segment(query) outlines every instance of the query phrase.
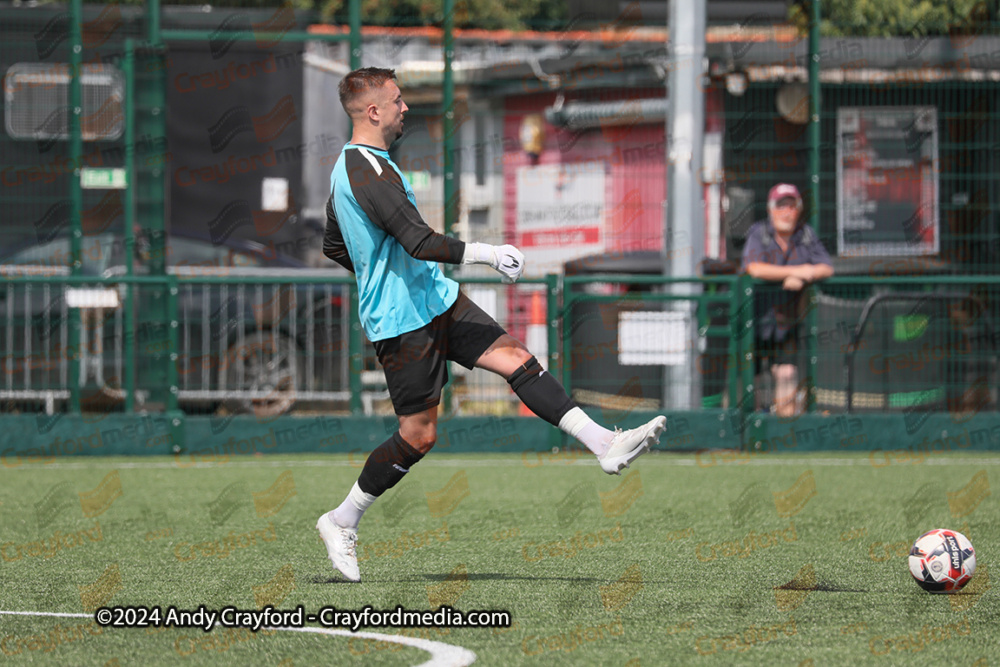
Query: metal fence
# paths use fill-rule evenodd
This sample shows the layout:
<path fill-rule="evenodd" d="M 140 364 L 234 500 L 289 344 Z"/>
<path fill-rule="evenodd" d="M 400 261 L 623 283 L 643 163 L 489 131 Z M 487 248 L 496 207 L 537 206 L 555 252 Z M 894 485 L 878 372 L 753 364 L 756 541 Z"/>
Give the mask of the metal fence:
<path fill-rule="evenodd" d="M 805 195 L 805 215 L 835 258 L 841 275 L 995 274 L 1000 256 L 1000 191 L 992 175 L 998 167 L 996 146 L 1000 140 L 1000 32 L 994 3 L 975 3 L 966 15 L 956 14 L 948 26 L 911 25 L 895 37 L 852 36 L 857 27 L 838 23 L 844 19 L 829 3 L 816 3 L 826 36 L 811 42 L 801 32 L 786 39 L 729 45 L 729 62 L 720 60 L 710 93 L 709 113 L 725 128 L 722 147 L 727 205 L 725 215 L 728 254 L 738 257 L 750 224 L 765 219 L 767 190 L 779 181 L 795 183 Z"/>
<path fill-rule="evenodd" d="M 866 280 L 835 278 L 822 284 L 813 295 L 810 314 L 812 331 L 806 351 L 816 409 L 834 412 L 903 412 L 907 414 L 933 412 L 970 413 L 996 410 L 1000 346 L 996 277 L 975 276 L 972 281 L 959 277 L 936 277 L 932 283 L 920 278 L 870 278 Z"/>
<path fill-rule="evenodd" d="M 312 19 L 281 8 L 258 17 L 174 15 L 161 31 L 159 8 L 81 7 L 0 7 L 0 66 L 5 74 L 4 131 L 0 136 L 0 205 L 5 223 L 4 268 L 1 396 L 7 410 L 158 410 L 267 415 L 316 410 L 388 415 L 392 408 L 373 351 L 360 332 L 353 278 L 303 270 L 242 271 L 238 235 L 277 254 L 286 244 L 319 246 L 321 230 L 304 226 L 328 194 L 328 173 L 345 136 L 327 134 L 332 123 L 346 124 L 335 100 L 335 81 L 364 57 L 364 65 L 396 67 L 409 106 L 405 135 L 390 153 L 412 184 L 419 208 L 433 227 L 467 240 L 514 243 L 527 253 L 530 273 L 515 287 L 500 286 L 485 267 L 447 267 L 479 304 L 556 371 L 575 399 L 612 417 L 626 410 L 661 410 L 681 385 L 704 410 L 727 409 L 749 414 L 773 402 L 767 363 L 758 369 L 753 301 L 775 288 L 735 275 L 678 280 L 610 273 L 608 266 L 645 252 L 668 258 L 691 248 L 665 246 L 667 71 L 680 64 L 666 49 L 666 32 L 625 16 L 603 29 L 505 33 L 502 40 L 475 32 L 399 27 L 361 33 L 357 2 L 350 2 L 353 28 L 305 25 Z M 766 216 L 766 192 L 779 180 L 799 184 L 810 220 L 834 258 L 838 276 L 810 290 L 795 343 L 805 409 L 818 412 L 951 410 L 972 404 L 995 408 L 996 268 L 1000 259 L 997 146 L 1000 141 L 1000 42 L 996 23 L 971 19 L 950 34 L 879 39 L 844 37 L 811 42 L 792 30 L 715 31 L 707 49 L 704 194 L 707 255 L 736 262 L 751 223 Z M 514 414 L 520 407 L 503 379 L 453 365 L 443 408 L 450 414 Z M 290 184 L 285 208 L 257 205 L 262 179 L 238 183 L 235 166 L 226 184 L 191 177 L 228 164 L 265 165 L 272 155 Z M 184 270 L 169 251 L 184 224 L 207 237 L 199 252 L 227 256 L 216 273 Z M 241 44 L 275 80 L 222 80 L 245 65 L 235 44 Z M 575 261 L 600 265 L 601 274 L 553 276 Z M 180 108 L 201 113 L 196 124 L 180 119 Z M 291 126 L 299 135 L 277 139 Z"/>
<path fill-rule="evenodd" d="M 180 355 L 178 361 L 179 384 L 178 399 L 184 404 L 215 403 L 232 412 L 254 411 L 260 418 L 286 413 L 294 404 L 320 404 L 326 409 L 333 407 L 348 408 L 350 400 L 348 326 L 351 301 L 344 282 L 323 281 L 330 276 L 306 270 L 283 276 L 246 276 L 242 279 L 185 276 L 177 285 Z"/>
<path fill-rule="evenodd" d="M 263 419 L 289 413 L 392 414 L 381 370 L 357 323 L 356 288 L 348 278 L 298 274 L 281 276 L 200 275 L 93 279 L 65 276 L 10 276 L 0 287 L 4 324 L 0 331 L 4 363 L 0 391 L 5 410 L 64 411 L 75 394 L 83 412 L 177 409 L 213 414 L 252 413 Z M 522 339 L 580 404 L 599 410 L 610 421 L 630 412 L 662 411 L 677 390 L 670 373 L 693 350 L 702 409 L 724 408 L 746 414 L 769 410 L 772 396 L 766 394 L 768 367 L 756 363 L 754 302 L 767 294 L 769 286 L 740 275 L 681 281 L 652 276 L 551 277 L 508 288 L 483 280 L 468 281 L 462 288 Z M 1000 276 L 977 276 L 972 283 L 960 277 L 940 277 L 932 284 L 911 277 L 831 278 L 802 294 L 794 353 L 806 410 L 825 413 L 996 411 L 1000 375 Z M 502 379 L 481 370 L 469 371 L 451 363 L 452 382 L 442 407 L 446 414 L 517 415 L 521 405 Z M 498 305 L 505 293 L 531 289 L 533 310 L 509 318 Z M 139 320 L 129 315 L 162 292 L 168 295 L 165 320 Z M 686 282 L 696 285 L 692 294 L 675 294 L 670 287 Z M 164 369 L 150 367 L 161 358 L 170 360 Z M 690 311 L 675 310 L 677 303 L 692 303 Z M 169 398 L 161 404 L 150 399 L 161 393 Z M 73 327 L 80 344 L 71 345 Z"/>

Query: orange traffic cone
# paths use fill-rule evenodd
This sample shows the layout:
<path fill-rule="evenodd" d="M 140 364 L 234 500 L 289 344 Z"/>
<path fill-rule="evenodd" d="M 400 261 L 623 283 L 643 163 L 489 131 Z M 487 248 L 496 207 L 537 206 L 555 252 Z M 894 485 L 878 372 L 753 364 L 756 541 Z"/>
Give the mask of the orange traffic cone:
<path fill-rule="evenodd" d="M 547 368 L 547 347 L 546 310 L 542 290 L 532 292 L 529 313 L 529 322 L 526 328 L 526 339 L 525 344 L 529 351 L 536 357 L 543 368 Z M 522 402 L 519 406 L 518 414 L 522 416 L 535 416 Z"/>

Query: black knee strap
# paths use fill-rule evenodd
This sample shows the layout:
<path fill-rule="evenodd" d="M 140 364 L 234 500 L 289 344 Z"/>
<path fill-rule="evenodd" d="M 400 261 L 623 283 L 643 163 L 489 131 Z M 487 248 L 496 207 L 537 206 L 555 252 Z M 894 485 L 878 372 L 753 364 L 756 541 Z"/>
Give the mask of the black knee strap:
<path fill-rule="evenodd" d="M 393 433 L 390 439 L 393 445 L 392 462 L 399 464 L 408 471 L 411 467 L 422 459 L 424 454 L 414 448 L 402 438 L 398 430 Z"/>
<path fill-rule="evenodd" d="M 534 355 L 529 360 L 516 369 L 507 380 L 512 389 L 516 392 L 527 382 L 537 377 L 544 370 Z"/>
<path fill-rule="evenodd" d="M 358 484 L 362 491 L 377 496 L 396 485 L 409 470 L 415 464 L 424 456 L 405 441 L 397 429 L 390 438 L 374 450 L 370 454 L 358 479 Z"/>
<path fill-rule="evenodd" d="M 550 373 L 546 373 L 533 355 L 529 360 L 520 366 L 508 379 L 508 383 L 525 405 L 537 415 L 551 424 L 558 426 L 562 417 L 576 405 L 559 382 Z"/>

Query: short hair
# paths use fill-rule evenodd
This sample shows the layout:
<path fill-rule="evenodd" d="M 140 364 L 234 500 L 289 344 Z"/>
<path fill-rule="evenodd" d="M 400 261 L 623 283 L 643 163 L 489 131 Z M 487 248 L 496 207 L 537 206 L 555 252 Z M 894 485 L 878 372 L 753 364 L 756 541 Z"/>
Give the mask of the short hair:
<path fill-rule="evenodd" d="M 352 113 L 351 106 L 362 94 L 370 90 L 381 88 L 388 80 L 396 80 L 395 70 L 372 67 L 367 67 L 351 71 L 341 81 L 338 86 L 339 98 L 344 109 L 350 116 Z"/>

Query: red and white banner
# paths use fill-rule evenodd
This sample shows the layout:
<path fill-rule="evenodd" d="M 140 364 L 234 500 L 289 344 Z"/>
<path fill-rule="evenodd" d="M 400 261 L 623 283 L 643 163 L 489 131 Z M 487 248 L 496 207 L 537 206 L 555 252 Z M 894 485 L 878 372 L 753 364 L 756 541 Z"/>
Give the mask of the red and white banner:
<path fill-rule="evenodd" d="M 526 275 L 534 277 L 550 273 L 561 273 L 564 262 L 605 251 L 606 164 L 603 160 L 564 164 L 551 164 L 520 167 L 517 172 L 517 245 L 526 257 Z"/>

